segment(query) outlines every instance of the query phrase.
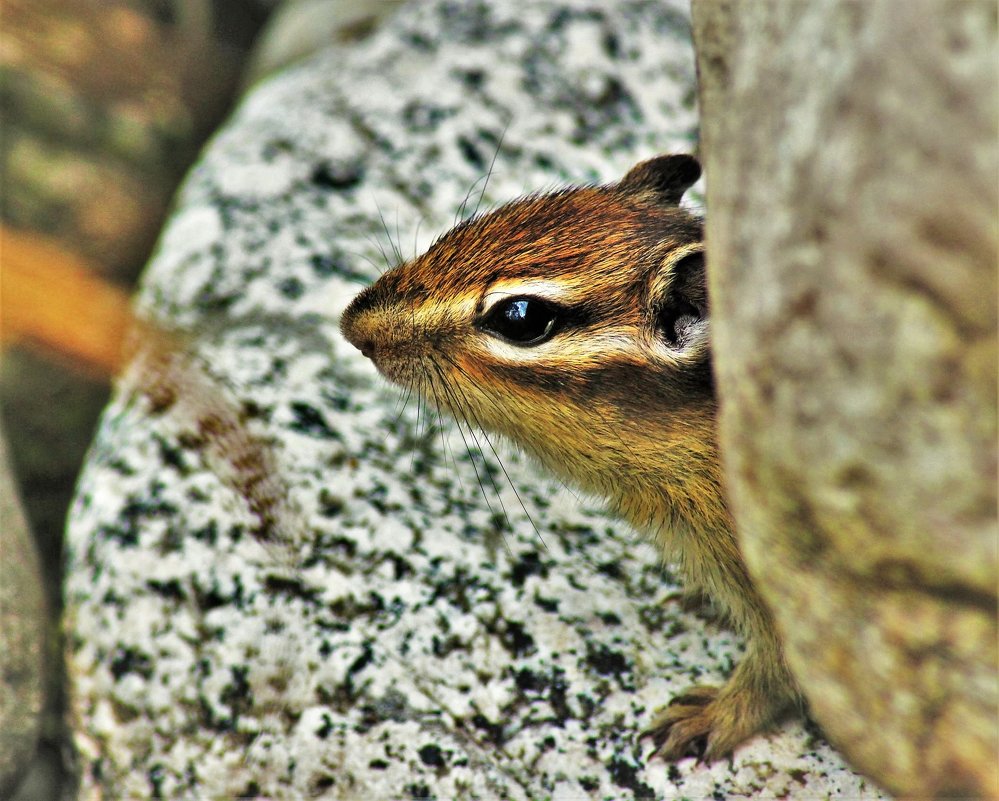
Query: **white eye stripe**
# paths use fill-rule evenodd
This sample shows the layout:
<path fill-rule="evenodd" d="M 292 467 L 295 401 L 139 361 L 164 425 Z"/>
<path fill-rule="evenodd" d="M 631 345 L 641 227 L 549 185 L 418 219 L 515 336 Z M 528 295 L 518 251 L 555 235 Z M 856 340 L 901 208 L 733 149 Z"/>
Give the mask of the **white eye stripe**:
<path fill-rule="evenodd" d="M 571 367 L 615 357 L 633 357 L 636 351 L 636 332 L 633 328 L 622 327 L 605 330 L 598 334 L 591 332 L 584 337 L 567 337 L 555 344 L 546 341 L 530 348 L 521 347 L 487 336 L 483 337 L 482 343 L 486 352 L 496 360 L 512 364 L 540 363 L 546 366 L 565 364 Z"/>
<path fill-rule="evenodd" d="M 515 280 L 497 282 L 483 297 L 482 301 L 483 311 L 490 311 L 497 303 L 514 297 L 525 296 L 538 298 L 564 304 L 568 302 L 573 293 L 573 287 L 564 283 L 545 279 Z"/>

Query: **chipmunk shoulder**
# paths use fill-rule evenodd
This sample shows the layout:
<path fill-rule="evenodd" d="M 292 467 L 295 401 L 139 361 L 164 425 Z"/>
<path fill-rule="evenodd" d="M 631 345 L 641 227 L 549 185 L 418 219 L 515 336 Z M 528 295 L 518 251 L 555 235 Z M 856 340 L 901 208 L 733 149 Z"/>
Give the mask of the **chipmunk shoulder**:
<path fill-rule="evenodd" d="M 507 437 L 568 483 L 605 498 L 610 508 L 652 539 L 667 560 L 677 564 L 689 590 L 710 596 L 747 638 L 747 652 L 725 686 L 695 686 L 672 701 L 646 731 L 658 753 L 669 760 L 693 753 L 718 759 L 786 713 L 799 698 L 770 615 L 748 578 L 726 502 L 716 437 L 716 405 L 711 367 L 709 306 L 705 270 L 702 221 L 678 204 L 700 174 L 700 166 L 692 156 L 664 155 L 638 164 L 615 184 L 579 186 L 520 199 L 454 227 L 422 255 L 391 270 L 357 296 L 342 316 L 341 331 L 386 377 L 472 425 Z"/>

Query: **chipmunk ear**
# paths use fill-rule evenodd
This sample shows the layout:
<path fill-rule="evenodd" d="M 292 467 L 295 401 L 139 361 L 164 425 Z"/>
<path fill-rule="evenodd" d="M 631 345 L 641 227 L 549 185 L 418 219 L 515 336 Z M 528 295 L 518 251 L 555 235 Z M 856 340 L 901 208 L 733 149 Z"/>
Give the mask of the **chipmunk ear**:
<path fill-rule="evenodd" d="M 701 176 L 701 167 L 698 161 L 692 156 L 684 154 L 658 156 L 640 163 L 631 169 L 618 184 L 619 189 L 629 193 L 652 194 L 663 203 L 669 205 L 677 205 L 685 192 Z"/>
<path fill-rule="evenodd" d="M 708 346 L 708 326 L 709 308 L 703 251 L 697 250 L 683 255 L 674 262 L 665 264 L 653 280 L 649 297 L 651 317 L 658 337 L 672 350 L 691 351 Z"/>

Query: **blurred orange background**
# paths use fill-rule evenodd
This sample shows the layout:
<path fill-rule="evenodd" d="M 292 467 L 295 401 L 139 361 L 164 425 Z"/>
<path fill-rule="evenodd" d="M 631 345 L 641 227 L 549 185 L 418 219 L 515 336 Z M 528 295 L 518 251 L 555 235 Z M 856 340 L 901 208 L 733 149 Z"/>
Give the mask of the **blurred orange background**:
<path fill-rule="evenodd" d="M 233 102 L 253 42 L 275 4 L 266 0 L 1 0 L 0 9 L 0 399 L 2 431 L 13 466 L 12 483 L 25 510 L 39 554 L 49 616 L 49 662 L 60 663 L 58 633 L 63 528 L 76 477 L 107 395 L 109 379 L 120 365 L 122 337 L 133 322 L 129 308 L 131 288 L 152 249 L 178 183 Z M 21 801 L 71 797 L 71 766 L 66 763 L 62 674 L 57 668 L 47 677 L 46 708 L 38 754 L 14 798 Z"/>

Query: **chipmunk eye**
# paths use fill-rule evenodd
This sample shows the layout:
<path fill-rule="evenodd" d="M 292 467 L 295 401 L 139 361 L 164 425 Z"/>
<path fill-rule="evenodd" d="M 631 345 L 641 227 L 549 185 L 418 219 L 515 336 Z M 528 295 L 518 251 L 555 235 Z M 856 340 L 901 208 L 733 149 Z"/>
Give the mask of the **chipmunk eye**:
<path fill-rule="evenodd" d="M 558 315 L 556 308 L 548 302 L 536 298 L 526 297 L 515 297 L 495 304 L 484 317 L 481 324 L 483 329 L 492 334 L 517 345 L 536 345 L 548 339 L 555 332 Z"/>

